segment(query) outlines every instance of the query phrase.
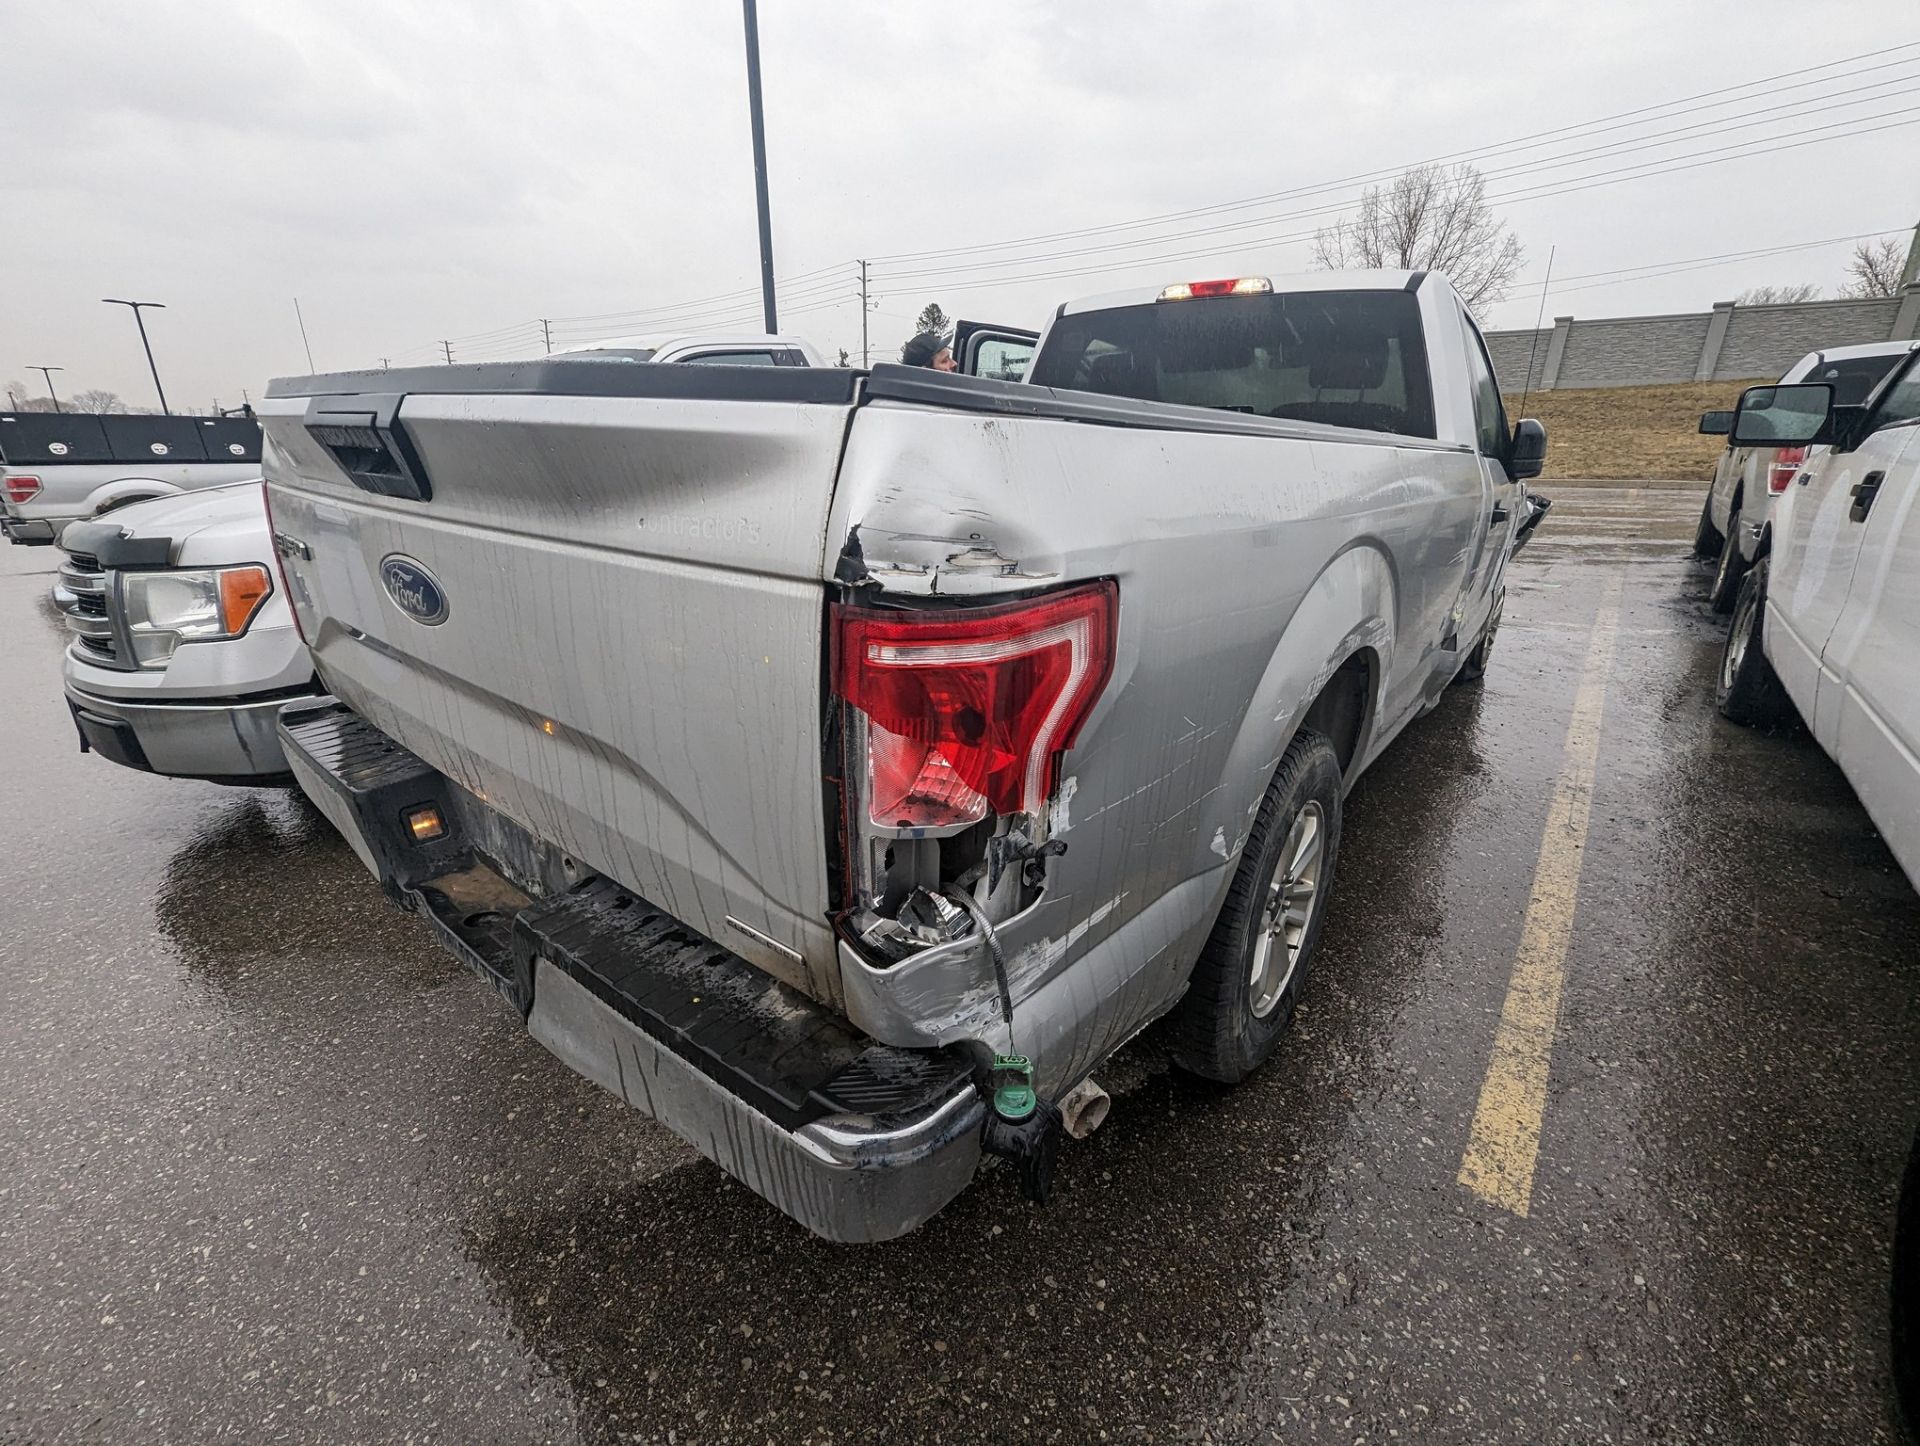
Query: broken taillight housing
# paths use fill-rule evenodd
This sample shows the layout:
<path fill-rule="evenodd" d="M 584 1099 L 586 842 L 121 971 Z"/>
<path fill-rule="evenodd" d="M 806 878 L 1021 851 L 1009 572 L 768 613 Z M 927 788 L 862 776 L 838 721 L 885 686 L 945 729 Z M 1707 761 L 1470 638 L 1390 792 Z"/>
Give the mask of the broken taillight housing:
<path fill-rule="evenodd" d="M 1112 671 L 1118 587 L 1102 582 L 1015 603 L 969 608 L 903 610 L 837 605 L 835 611 L 834 691 L 858 714 L 851 736 L 865 755 L 860 791 L 870 821 L 881 828 L 916 829 L 967 826 L 992 814 L 1038 813 L 1053 789 L 1058 755 L 1071 745 Z"/>
<path fill-rule="evenodd" d="M 1804 446 L 1776 448 L 1768 473 L 1768 490 L 1770 494 L 1777 495 L 1783 493 L 1806 458 L 1808 449 Z"/>

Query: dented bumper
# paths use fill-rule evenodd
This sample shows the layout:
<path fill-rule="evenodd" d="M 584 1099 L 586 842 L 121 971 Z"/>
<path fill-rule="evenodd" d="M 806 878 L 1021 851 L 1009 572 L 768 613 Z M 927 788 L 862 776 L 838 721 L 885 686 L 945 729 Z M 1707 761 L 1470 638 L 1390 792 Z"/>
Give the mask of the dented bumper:
<path fill-rule="evenodd" d="M 519 1011 L 533 1036 L 569 1067 L 667 1126 L 709 1159 L 817 1235 L 845 1243 L 885 1240 L 915 1229 L 967 1186 L 979 1161 L 984 1110 L 968 1058 L 957 1050 L 902 1048 L 877 1042 L 836 1015 L 607 878 L 589 873 L 557 879 L 551 850 L 330 698 L 287 708 L 278 725 L 288 763 L 306 794 L 346 838 L 396 902 L 425 916 L 442 943 Z M 439 831 L 423 839 L 405 820 L 433 809 Z"/>

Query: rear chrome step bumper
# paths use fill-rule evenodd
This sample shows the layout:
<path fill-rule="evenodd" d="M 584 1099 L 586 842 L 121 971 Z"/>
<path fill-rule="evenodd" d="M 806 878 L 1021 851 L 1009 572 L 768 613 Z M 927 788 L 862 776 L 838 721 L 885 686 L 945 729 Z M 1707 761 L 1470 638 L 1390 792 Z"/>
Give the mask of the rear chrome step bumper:
<path fill-rule="evenodd" d="M 484 805 L 331 698 L 289 705 L 278 727 L 287 762 L 309 798 L 333 822 L 394 899 L 425 916 L 443 944 L 522 1013 L 533 1036 L 569 1067 L 666 1125 L 720 1167 L 816 1234 L 841 1242 L 876 1242 L 912 1231 L 965 1188 L 978 1167 L 985 1110 L 966 1058 L 954 1051 L 901 1049 L 875 1043 L 838 1017 L 605 878 L 591 877 L 555 892 L 529 893 L 468 840 L 518 828 L 490 811 L 485 830 L 468 827 Z M 424 803 L 437 807 L 446 821 L 445 835 L 422 846 L 406 836 L 400 815 Z"/>
<path fill-rule="evenodd" d="M 744 1185 L 823 1238 L 850 1243 L 882 1241 L 905 1234 L 927 1220 L 969 1184 L 979 1162 L 984 1105 L 970 1082 L 963 1083 L 931 1110 L 903 1124 L 850 1116 L 829 1117 L 789 1131 L 743 1104 L 605 1004 L 570 975 L 542 960 L 536 965 L 533 1008 L 528 1023 L 532 1035 L 566 1065 L 667 1126 Z"/>

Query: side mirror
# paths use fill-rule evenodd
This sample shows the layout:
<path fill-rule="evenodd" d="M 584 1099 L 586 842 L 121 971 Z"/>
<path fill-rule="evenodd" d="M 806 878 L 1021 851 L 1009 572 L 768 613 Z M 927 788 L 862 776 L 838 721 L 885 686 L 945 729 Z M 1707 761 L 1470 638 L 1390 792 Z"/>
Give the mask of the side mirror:
<path fill-rule="evenodd" d="M 1538 477 L 1544 468 L 1547 446 L 1547 435 L 1542 423 L 1527 417 L 1515 423 L 1507 470 L 1512 480 L 1521 481 Z"/>
<path fill-rule="evenodd" d="M 1732 431 L 1735 415 L 1732 410 L 1710 410 L 1702 413 L 1697 430 L 1702 435 L 1726 436 Z"/>
<path fill-rule="evenodd" d="M 1739 400 L 1731 433 L 1733 446 L 1802 446 L 1828 443 L 1832 434 L 1833 388 L 1826 384 L 1762 385 L 1745 390 Z"/>

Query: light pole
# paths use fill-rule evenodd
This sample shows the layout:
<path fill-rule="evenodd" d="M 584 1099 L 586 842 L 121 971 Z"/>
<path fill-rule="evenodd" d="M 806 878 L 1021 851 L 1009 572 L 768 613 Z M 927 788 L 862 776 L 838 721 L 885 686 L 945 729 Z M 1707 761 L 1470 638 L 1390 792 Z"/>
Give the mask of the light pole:
<path fill-rule="evenodd" d="M 65 370 L 59 366 L 48 367 L 36 366 L 29 366 L 28 369 L 41 371 L 45 377 L 50 397 L 53 401 L 55 411 L 59 413 L 63 410 L 53 386 L 51 375 L 52 371 Z"/>
<path fill-rule="evenodd" d="M 104 298 L 102 303 L 126 305 L 133 311 L 161 406 L 163 415 L 171 415 L 160 381 L 141 313 L 142 308 L 166 309 L 162 303 Z"/>
<path fill-rule="evenodd" d="M 778 333 L 761 91 L 756 0 L 743 0 L 750 113 L 754 158 L 765 331 L 771 336 Z"/>

